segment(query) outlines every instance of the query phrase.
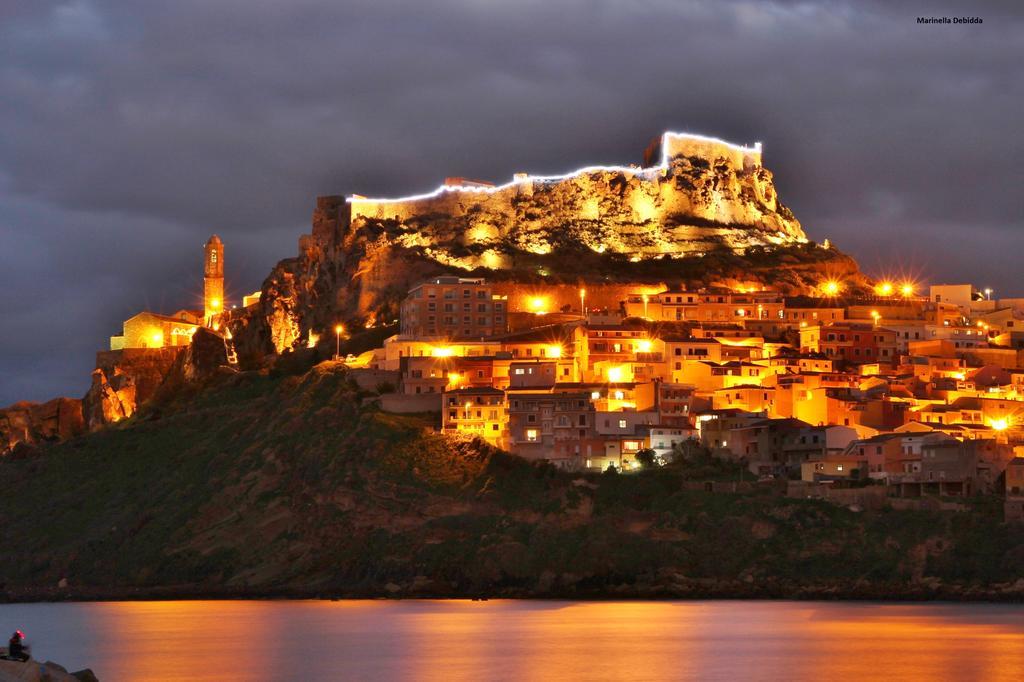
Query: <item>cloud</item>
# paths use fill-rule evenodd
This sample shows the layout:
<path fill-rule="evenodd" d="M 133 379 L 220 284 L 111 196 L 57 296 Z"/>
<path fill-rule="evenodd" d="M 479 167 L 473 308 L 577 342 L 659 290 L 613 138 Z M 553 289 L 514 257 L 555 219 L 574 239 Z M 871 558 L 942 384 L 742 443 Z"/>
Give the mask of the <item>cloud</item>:
<path fill-rule="evenodd" d="M 21 326 L 0 338 L 0 402 L 82 390 L 95 351 L 123 317 L 145 306 L 172 308 L 186 304 L 201 284 L 192 249 L 215 231 L 228 242 L 228 274 L 239 291 L 255 289 L 275 260 L 292 255 L 318 193 L 401 194 L 432 189 L 447 174 L 502 180 L 519 170 L 555 174 L 588 163 L 638 161 L 645 143 L 665 128 L 695 131 L 745 142 L 762 141 L 781 194 L 810 232 L 871 260 L 876 244 L 892 245 L 882 254 L 913 250 L 931 278 L 969 277 L 959 262 L 994 262 L 1020 244 L 1022 140 L 1016 129 L 1024 85 L 1018 63 L 1024 48 L 1020 11 L 1014 3 L 974 3 L 969 11 L 985 20 L 981 26 L 919 26 L 917 15 L 962 14 L 957 3 L 591 1 L 493 3 L 476 0 L 381 2 L 195 0 L 155 3 L 80 1 L 15 3 L 0 10 L 0 178 L 0 234 L 10 285 L 8 307 Z M 966 228 L 991 237 L 971 244 L 976 256 L 950 250 Z M 993 285 L 1005 291 L 1017 286 L 1013 271 L 995 269 Z M 23 338 L 44 339 L 36 349 Z"/>

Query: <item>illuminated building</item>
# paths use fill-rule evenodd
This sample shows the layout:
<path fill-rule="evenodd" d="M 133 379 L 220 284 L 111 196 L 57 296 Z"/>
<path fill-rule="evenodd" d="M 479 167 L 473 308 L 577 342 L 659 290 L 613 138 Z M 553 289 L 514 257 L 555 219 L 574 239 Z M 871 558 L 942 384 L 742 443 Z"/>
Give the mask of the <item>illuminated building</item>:
<path fill-rule="evenodd" d="M 819 353 L 857 363 L 878 361 L 892 364 L 896 359 L 896 332 L 882 328 L 875 328 L 872 324 L 856 323 L 847 321 L 825 325 L 817 325 L 800 329 L 800 345 L 803 352 Z"/>
<path fill-rule="evenodd" d="M 211 324 L 214 317 L 222 313 L 225 309 L 224 286 L 224 246 L 218 235 L 212 235 L 204 246 L 204 318 L 207 324 Z"/>
<path fill-rule="evenodd" d="M 628 295 L 625 302 L 626 317 L 639 317 L 664 321 L 712 321 L 741 323 L 746 320 L 756 320 L 781 319 L 784 306 L 782 296 L 775 292 L 736 291 L 729 289 L 716 289 L 693 291 L 670 289 L 656 292 L 645 291 Z"/>
<path fill-rule="evenodd" d="M 507 298 L 493 294 L 493 288 L 486 280 L 451 276 L 440 276 L 417 285 L 411 289 L 401 306 L 401 334 L 406 337 L 459 339 L 482 338 L 504 333 L 507 329 Z"/>
<path fill-rule="evenodd" d="M 212 235 L 204 247 L 204 305 L 202 310 L 182 309 L 170 315 L 164 315 L 147 311 L 141 312 L 123 322 L 123 331 L 121 335 L 110 337 L 110 350 L 188 346 L 197 327 L 204 326 L 216 328 L 220 325 L 213 319 L 225 311 L 224 288 L 224 246 L 217 235 Z"/>
<path fill-rule="evenodd" d="M 489 387 L 470 387 L 445 391 L 442 397 L 442 429 L 446 432 L 453 432 L 482 438 L 496 447 L 508 448 L 508 434 L 507 430 L 508 418 L 505 394 L 502 390 Z"/>
<path fill-rule="evenodd" d="M 188 346 L 193 335 L 203 321 L 199 311 L 182 310 L 168 316 L 147 312 L 141 312 L 123 322 L 123 335 L 111 337 L 111 350 L 146 348 L 158 348 L 172 346 Z"/>
<path fill-rule="evenodd" d="M 594 408 L 588 391 L 572 386 L 558 391 L 525 389 L 508 391 L 509 437 L 509 451 L 524 457 L 548 459 L 565 468 L 577 468 L 583 459 L 603 452 L 603 447 L 594 430 Z"/>

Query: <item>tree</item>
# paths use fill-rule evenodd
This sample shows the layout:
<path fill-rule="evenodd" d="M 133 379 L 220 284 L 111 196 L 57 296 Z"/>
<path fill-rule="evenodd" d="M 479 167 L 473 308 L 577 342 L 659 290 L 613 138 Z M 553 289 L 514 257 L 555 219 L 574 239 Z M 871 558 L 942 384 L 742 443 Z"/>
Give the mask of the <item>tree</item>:
<path fill-rule="evenodd" d="M 652 448 L 646 448 L 638 451 L 635 456 L 637 460 L 644 469 L 653 468 L 656 464 L 656 458 L 657 454 Z"/>

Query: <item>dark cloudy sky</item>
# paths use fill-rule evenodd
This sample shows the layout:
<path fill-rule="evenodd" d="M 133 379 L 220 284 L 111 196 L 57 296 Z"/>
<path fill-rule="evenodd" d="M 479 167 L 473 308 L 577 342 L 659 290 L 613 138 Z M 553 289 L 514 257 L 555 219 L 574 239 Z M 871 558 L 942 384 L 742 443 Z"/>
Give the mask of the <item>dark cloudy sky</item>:
<path fill-rule="evenodd" d="M 0 403 L 85 393 L 95 350 L 104 347 L 123 319 L 142 309 L 170 311 L 199 301 L 201 245 L 213 231 L 225 238 L 230 293 L 237 296 L 257 288 L 275 261 L 294 254 L 318 193 L 393 194 L 433 189 L 446 174 L 505 180 L 516 170 L 552 174 L 590 163 L 638 161 L 645 144 L 662 129 L 699 132 L 743 143 L 762 141 L 781 194 L 815 240 L 827 238 L 856 256 L 869 273 L 906 271 L 930 281 L 968 281 L 1024 296 L 1021 278 L 1024 81 L 1024 10 L 1021 2 L 732 2 L 728 0 L 503 1 L 175 0 L 166 2 L 5 0 L 0 9 Z M 916 16 L 961 16 L 967 7 L 982 25 L 922 26 Z"/>

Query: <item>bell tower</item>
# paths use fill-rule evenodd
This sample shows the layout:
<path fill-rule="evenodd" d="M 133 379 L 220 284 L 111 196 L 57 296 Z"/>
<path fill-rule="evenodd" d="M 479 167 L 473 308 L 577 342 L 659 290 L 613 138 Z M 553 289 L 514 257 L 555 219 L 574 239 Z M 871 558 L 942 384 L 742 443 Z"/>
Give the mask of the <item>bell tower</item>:
<path fill-rule="evenodd" d="M 224 311 L 224 246 L 218 235 L 212 235 L 206 243 L 204 249 L 204 317 L 208 325 L 212 317 Z"/>

